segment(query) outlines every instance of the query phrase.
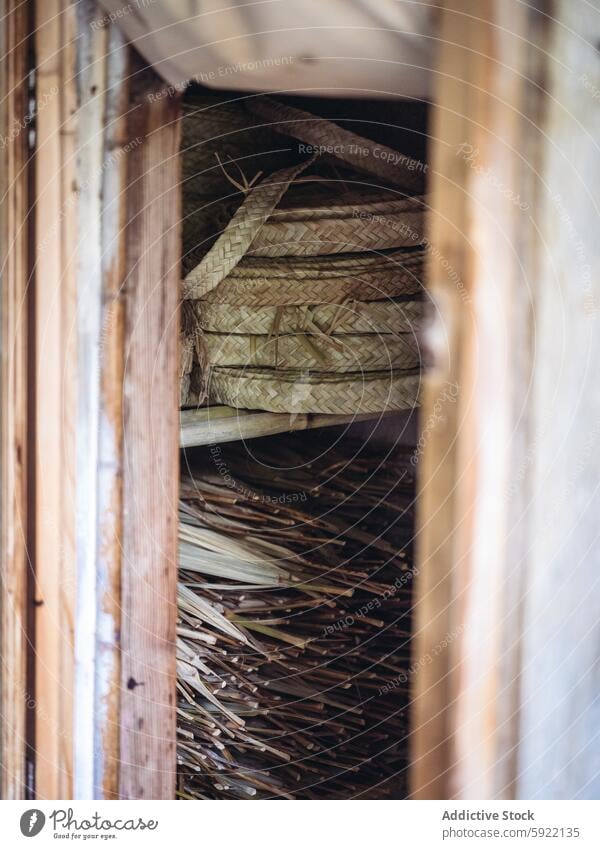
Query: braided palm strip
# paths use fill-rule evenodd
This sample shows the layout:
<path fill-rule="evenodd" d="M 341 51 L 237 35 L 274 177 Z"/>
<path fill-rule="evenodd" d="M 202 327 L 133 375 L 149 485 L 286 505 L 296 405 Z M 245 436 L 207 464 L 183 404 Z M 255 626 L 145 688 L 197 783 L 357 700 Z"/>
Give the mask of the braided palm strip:
<path fill-rule="evenodd" d="M 346 305 L 332 304 L 277 307 L 250 307 L 236 303 L 229 304 L 227 308 L 199 301 L 192 302 L 200 328 L 212 333 L 255 334 L 270 334 L 274 332 L 283 333 L 311 332 L 316 328 L 322 332 L 335 334 L 362 333 L 404 333 L 412 331 L 422 319 L 424 306 L 422 301 L 385 300 L 368 302 L 352 301 Z"/>
<path fill-rule="evenodd" d="M 185 298 L 200 298 L 216 287 L 238 263 L 247 251 L 256 235 L 275 207 L 295 177 L 311 163 L 312 159 L 289 168 L 283 169 L 268 176 L 248 194 L 224 231 L 199 264 L 185 277 L 183 285 Z"/>
<path fill-rule="evenodd" d="M 263 225 L 253 241 L 250 249 L 252 256 L 295 256 L 369 251 L 411 246 L 424 240 L 424 214 L 420 211 L 403 212 L 387 216 L 383 215 L 364 218 L 360 216 L 349 218 L 310 219 L 290 222 L 272 218 Z"/>
<path fill-rule="evenodd" d="M 293 280 L 295 279 L 264 278 L 241 280 L 229 278 L 205 298 L 201 303 L 234 304 L 248 306 L 278 306 L 329 303 L 340 303 L 347 299 L 354 299 L 364 301 L 375 301 L 390 297 L 418 294 L 422 292 L 422 279 L 416 273 L 391 271 L 385 274 L 361 277 L 344 278 L 340 277 Z"/>
<path fill-rule="evenodd" d="M 339 254 L 330 256 L 300 257 L 292 259 L 282 258 L 266 258 L 246 256 L 231 272 L 227 279 L 253 277 L 295 277 L 301 280 L 305 277 L 347 275 L 353 273 L 417 267 L 422 268 L 426 254 L 426 248 L 411 248 L 363 254 Z"/>
<path fill-rule="evenodd" d="M 211 404 L 224 404 L 238 408 L 268 410 L 274 412 L 342 414 L 376 413 L 396 409 L 413 409 L 417 404 L 421 377 L 418 373 L 370 372 L 362 374 L 351 373 L 329 375 L 320 373 L 314 377 L 304 375 L 300 372 L 275 372 L 265 369 L 237 369 L 217 367 L 211 370 L 209 381 L 209 399 Z"/>
<path fill-rule="evenodd" d="M 359 370 L 372 371 L 388 368 L 409 369 L 418 367 L 420 361 L 417 341 L 413 334 L 364 334 L 360 335 L 348 334 L 335 337 L 313 336 L 299 334 L 270 337 L 266 335 L 208 333 L 203 335 L 210 366 L 255 367 L 280 369 L 309 368 L 315 371 L 355 372 Z"/>
<path fill-rule="evenodd" d="M 278 208 L 273 212 L 270 221 L 276 223 L 283 221 L 303 221 L 309 219 L 323 219 L 356 217 L 360 214 L 363 218 L 378 215 L 390 217 L 424 207 L 424 196 L 408 197 L 386 191 L 353 190 L 342 193 L 338 182 L 322 181 L 317 182 L 294 184 Z M 309 198 L 306 191 L 309 186 L 315 194 Z M 293 190 L 299 184 L 303 191 Z"/>
<path fill-rule="evenodd" d="M 410 190 L 419 191 L 423 181 L 423 164 L 405 155 L 397 162 L 398 152 L 392 149 L 340 127 L 333 122 L 315 116 L 305 111 L 278 103 L 270 98 L 262 97 L 252 99 L 247 105 L 253 114 L 268 122 L 280 133 L 293 137 L 318 149 L 332 149 L 336 159 L 345 163 L 363 173 L 368 173 L 394 185 L 398 185 Z"/>

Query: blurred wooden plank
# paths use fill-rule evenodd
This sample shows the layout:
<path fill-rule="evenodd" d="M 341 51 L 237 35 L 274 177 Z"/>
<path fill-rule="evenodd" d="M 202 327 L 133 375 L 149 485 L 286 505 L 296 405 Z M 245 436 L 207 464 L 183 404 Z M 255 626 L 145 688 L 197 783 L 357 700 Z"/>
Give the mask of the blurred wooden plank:
<path fill-rule="evenodd" d="M 527 495 L 521 486 L 512 487 L 512 469 L 522 467 L 530 450 L 526 392 L 531 378 L 531 288 L 528 280 L 533 233 L 529 209 L 535 169 L 536 128 L 531 122 L 541 95 L 536 70 L 542 13 L 524 7 L 484 2 L 475 17 L 467 0 L 445 2 L 441 20 L 440 77 L 434 112 L 430 233 L 432 243 L 431 294 L 438 311 L 431 335 L 436 362 L 427 379 L 421 419 L 427 435 L 420 475 L 417 600 L 414 662 L 420 665 L 416 678 L 413 744 L 413 794 L 419 798 L 506 798 L 515 793 L 520 661 L 519 614 L 523 577 L 523 557 L 528 544 L 522 520 Z M 455 386 L 455 402 L 435 407 L 449 386 Z M 526 149 L 532 161 L 522 159 Z"/>
<path fill-rule="evenodd" d="M 28 227 L 29 199 L 28 144 L 29 120 L 28 92 L 29 6 L 14 0 L 4 0 L 0 5 L 0 85 L 3 95 L 0 107 L 1 160 L 0 175 L 0 207 L 1 363 L 0 384 L 2 396 L 1 411 L 1 540 L 0 655 L 1 659 L 0 724 L 0 792 L 3 799 L 24 799 L 26 794 L 25 752 L 26 746 L 25 706 L 33 699 L 27 680 L 27 563 L 28 385 L 28 292 L 29 262 Z"/>
<path fill-rule="evenodd" d="M 140 80 L 130 115 L 130 136 L 140 141 L 128 157 L 128 188 L 126 310 L 126 355 L 124 397 L 124 505 L 122 606 L 122 671 L 120 796 L 124 798 L 149 799 L 173 799 L 175 792 L 175 709 L 176 687 L 175 646 L 176 605 L 179 402 L 178 372 L 179 364 L 178 346 L 180 261 L 180 222 L 179 103 L 177 99 L 148 97 L 159 81 L 153 76 L 146 87 Z"/>
<path fill-rule="evenodd" d="M 119 798 L 119 767 L 121 682 L 120 649 L 123 516 L 123 392 L 125 341 L 125 301 L 124 284 L 126 269 L 126 190 L 128 151 L 135 142 L 128 136 L 129 49 L 116 25 L 109 28 L 106 46 L 106 117 L 104 131 L 104 153 L 102 165 L 102 267 L 100 357 L 100 397 L 98 465 L 98 532 L 96 563 L 97 612 L 96 633 L 95 748 L 94 797 L 108 799 Z"/>
<path fill-rule="evenodd" d="M 461 304 L 455 282 L 445 280 L 436 260 L 433 265 L 432 294 L 440 315 L 432 337 L 443 342 L 423 402 L 423 424 L 430 427 L 421 474 L 419 569 L 414 663 L 425 661 L 416 676 L 413 745 L 413 794 L 420 798 L 597 798 L 600 791 L 599 702 L 595 683 L 600 665 L 598 551 L 598 439 L 600 400 L 593 364 L 600 358 L 597 329 L 600 302 L 597 199 L 599 125 L 596 45 L 600 28 L 598 10 L 564 1 L 533 7 L 485 2 L 474 19 L 468 2 L 447 2 L 442 13 L 440 87 L 435 108 L 431 235 L 435 253 L 450 260 L 468 297 Z M 455 381 L 459 399 L 435 419 L 433 406 L 444 381 Z"/>
<path fill-rule="evenodd" d="M 264 411 L 243 410 L 225 406 L 215 406 L 191 410 L 183 410 L 180 414 L 180 447 L 185 448 L 203 446 L 219 443 L 257 438 L 287 432 L 292 432 L 367 421 L 377 422 L 392 415 L 397 411 L 388 411 L 378 414 L 336 415 L 308 414 L 281 414 Z"/>
<path fill-rule="evenodd" d="M 78 50 L 78 203 L 77 364 L 80 382 L 78 422 L 77 493 L 77 546 L 78 580 L 75 656 L 75 798 L 117 798 L 119 765 L 120 651 L 120 606 L 122 549 L 122 428 L 125 252 L 127 140 L 127 74 L 128 50 L 116 26 L 94 27 L 98 12 L 95 3 L 87 2 L 77 4 Z"/>
<path fill-rule="evenodd" d="M 528 491 L 528 550 L 526 580 L 521 603 L 522 667 L 520 677 L 520 730 L 516 794 L 523 799 L 600 799 L 600 544 L 600 388 L 597 375 L 600 358 L 600 158 L 597 151 L 600 134 L 600 78 L 599 74 L 600 10 L 597 4 L 556 0 L 544 27 L 543 108 L 531 116 L 537 132 L 538 194 L 532 216 L 537 229 L 530 279 L 535 299 L 535 367 L 528 397 L 531 408 L 530 460 L 518 470 Z"/>
<path fill-rule="evenodd" d="M 464 281 L 465 291 L 472 283 L 465 277 L 467 270 L 467 202 L 463 188 L 466 181 L 467 167 L 464 159 L 456 156 L 456 148 L 468 135 L 468 101 L 469 47 L 474 40 L 473 23 L 450 12 L 459 4 L 447 2 L 440 20 L 439 73 L 432 119 L 428 193 L 431 199 L 428 237 L 432 245 L 428 275 L 430 296 L 437 309 L 435 326 L 428 329 L 429 343 L 433 350 L 433 365 L 425 375 L 421 403 L 421 428 L 426 437 L 419 469 L 417 511 L 417 564 L 414 636 L 412 650 L 413 662 L 418 664 L 420 658 L 428 658 L 415 676 L 411 742 L 411 793 L 418 798 L 449 798 L 449 773 L 452 757 L 451 720 L 451 685 L 449 653 L 435 650 L 452 630 L 453 575 L 456 526 L 456 507 L 457 441 L 460 425 L 458 410 L 461 347 L 465 299 L 453 279 Z M 443 259 L 457 276 L 451 280 L 442 265 Z"/>
<path fill-rule="evenodd" d="M 36 795 L 40 798 L 56 799 L 72 797 L 73 638 L 75 583 L 75 514 L 76 364 L 75 353 L 76 267 L 74 220 L 75 150 L 75 89 L 74 8 L 64 0 L 35 4 L 36 40 L 36 135 L 35 208 L 36 239 L 35 256 L 35 418 L 35 592 L 36 596 L 35 715 L 35 749 Z"/>

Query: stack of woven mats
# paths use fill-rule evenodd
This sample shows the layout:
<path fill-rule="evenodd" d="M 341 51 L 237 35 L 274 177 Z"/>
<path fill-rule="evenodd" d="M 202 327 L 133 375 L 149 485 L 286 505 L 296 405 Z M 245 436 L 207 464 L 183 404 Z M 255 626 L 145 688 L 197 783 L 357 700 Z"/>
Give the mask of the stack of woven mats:
<path fill-rule="evenodd" d="M 184 407 L 202 402 L 278 412 L 348 414 L 412 408 L 418 400 L 420 358 L 416 331 L 421 313 L 421 287 L 424 252 L 424 202 L 415 191 L 420 182 L 418 163 L 324 120 L 296 109 L 262 99 L 253 104 L 256 119 L 268 121 L 268 127 L 304 142 L 297 149 L 321 152 L 249 181 L 234 181 L 245 198 L 198 264 L 188 272 L 183 282 L 184 305 L 181 400 Z"/>

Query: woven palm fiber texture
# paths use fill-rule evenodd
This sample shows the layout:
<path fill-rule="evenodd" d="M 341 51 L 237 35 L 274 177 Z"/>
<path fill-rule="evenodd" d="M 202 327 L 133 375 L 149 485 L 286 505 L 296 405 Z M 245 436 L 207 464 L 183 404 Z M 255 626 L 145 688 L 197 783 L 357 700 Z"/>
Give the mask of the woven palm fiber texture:
<path fill-rule="evenodd" d="M 392 454 L 352 442 L 310 450 L 308 441 L 287 435 L 252 442 L 251 452 L 238 442 L 225 447 L 216 454 L 205 448 L 181 486 L 177 649 L 178 671 L 178 796 L 185 799 L 259 799 L 396 798 L 405 794 L 409 710 L 413 511 L 415 484 L 411 455 L 396 447 Z"/>
<path fill-rule="evenodd" d="M 205 401 L 280 412 L 330 413 L 368 412 L 412 406 L 417 402 L 415 370 L 420 364 L 415 324 L 411 323 L 420 293 L 424 248 L 424 197 L 398 188 L 404 172 L 408 188 L 414 186 L 413 160 L 377 163 L 373 177 L 374 143 L 359 139 L 373 155 L 363 157 L 361 170 L 348 171 L 357 165 L 352 157 L 339 157 L 343 173 L 314 154 L 272 172 L 248 177 L 236 163 L 217 161 L 221 172 L 244 196 L 227 223 L 198 263 L 185 275 L 183 296 L 192 305 L 183 324 L 181 398 L 183 406 Z M 244 308 L 243 335 L 232 317 L 218 329 L 207 329 L 207 322 L 215 322 L 221 304 Z M 302 115 L 302 133 L 337 134 L 339 127 L 316 117 L 306 130 L 306 115 Z M 281 307 L 322 308 L 316 321 L 281 313 Z M 413 312 L 399 309 L 389 298 L 404 299 L 413 294 Z M 360 317 L 358 332 L 348 317 L 351 312 Z M 337 322 L 335 308 L 346 315 L 346 321 Z M 273 126 L 259 127 L 260 132 L 275 132 Z M 333 316 L 324 329 L 326 309 Z M 233 163 L 241 173 L 231 176 Z M 378 302 L 369 312 L 363 305 Z M 346 130 L 339 136 L 348 142 Z M 210 318 L 203 317 L 206 304 Z"/>

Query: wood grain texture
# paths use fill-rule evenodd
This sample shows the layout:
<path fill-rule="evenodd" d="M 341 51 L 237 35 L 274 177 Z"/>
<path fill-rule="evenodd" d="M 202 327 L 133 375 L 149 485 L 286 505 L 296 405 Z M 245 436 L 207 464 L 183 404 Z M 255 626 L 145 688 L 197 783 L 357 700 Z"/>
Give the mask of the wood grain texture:
<path fill-rule="evenodd" d="M 61 312 L 60 321 L 62 340 L 60 430 L 61 434 L 61 570 L 59 602 L 61 622 L 59 673 L 61 686 L 59 772 L 58 798 L 70 798 L 73 794 L 73 759 L 74 639 L 76 582 L 76 490 L 77 486 L 76 417 L 78 390 L 77 347 L 77 255 L 74 236 L 77 232 L 75 179 L 76 175 L 77 121 L 77 94 L 74 79 L 76 67 L 76 24 L 73 6 L 68 0 L 61 0 L 59 11 L 61 34 L 59 103 L 60 107 L 60 152 L 61 210 L 60 245 L 62 270 L 60 293 Z"/>
<path fill-rule="evenodd" d="M 94 796 L 108 799 L 119 797 L 120 694 L 120 643 L 123 513 L 122 481 L 123 469 L 123 408 L 125 280 L 126 264 L 126 179 L 129 144 L 127 118 L 129 85 L 127 72 L 129 50 L 117 28 L 111 26 L 107 43 L 107 89 L 102 192 L 102 275 L 100 353 L 100 401 L 98 469 L 97 618 L 97 663 L 95 709 L 96 726 L 95 741 L 96 762 Z"/>
<path fill-rule="evenodd" d="M 75 474 L 76 394 L 75 325 L 76 291 L 74 227 L 75 142 L 73 116 L 75 109 L 74 71 L 75 65 L 73 7 L 63 0 L 35 4 L 36 87 L 35 250 L 35 571 L 36 614 L 35 677 L 35 743 L 36 797 L 52 799 L 72 797 L 73 640 L 75 584 Z"/>
<path fill-rule="evenodd" d="M 600 14 L 585 4 L 559 1 L 531 7 L 485 2 L 475 18 L 468 2 L 447 2 L 442 18 L 441 78 L 434 125 L 432 243 L 455 268 L 469 298 L 462 304 L 433 264 L 433 292 L 441 320 L 431 330 L 438 363 L 429 379 L 422 415 L 426 424 L 441 380 L 457 381 L 458 403 L 431 431 L 425 450 L 421 481 L 419 579 L 415 661 L 431 658 L 416 677 L 413 791 L 419 798 L 597 798 L 600 788 L 598 671 L 600 667 L 598 611 L 600 586 L 597 575 L 600 400 L 594 366 L 598 359 L 598 183 L 598 45 Z"/>
<path fill-rule="evenodd" d="M 141 143 L 129 154 L 127 248 L 125 385 L 124 390 L 124 515 L 122 604 L 122 671 L 120 795 L 124 798 L 158 799 L 175 797 L 175 647 L 177 548 L 178 455 L 178 338 L 180 231 L 179 142 L 179 102 L 165 98 L 153 100 L 151 87 L 139 92 L 136 107 L 130 114 L 130 136 Z"/>
<path fill-rule="evenodd" d="M 0 653 L 1 659 L 0 724 L 0 793 L 3 799 L 21 799 L 25 797 L 25 707 L 30 698 L 26 676 L 27 634 L 27 433 L 28 420 L 27 399 L 27 294 L 29 267 L 28 250 L 28 85 L 28 10 L 25 4 L 6 0 L 0 5 L 0 86 L 3 93 L 0 116 L 0 132 L 2 139 L 0 177 L 0 237 L 1 337 L 0 388 L 2 396 L 0 459 L 1 485 L 1 522 Z"/>
<path fill-rule="evenodd" d="M 534 219 L 540 232 L 535 244 L 537 269 L 534 285 L 536 350 L 532 394 L 531 457 L 525 473 L 530 496 L 529 524 L 530 550 L 523 605 L 520 735 L 517 769 L 517 793 L 521 798 L 563 799 L 600 798 L 600 568 L 600 488 L 600 390 L 597 378 L 600 358 L 600 293 L 599 190 L 600 87 L 599 68 L 600 13 L 596 4 L 556 1 L 546 28 L 546 107 L 539 121 L 540 190 Z"/>
<path fill-rule="evenodd" d="M 180 412 L 180 447 L 184 448 L 257 438 L 287 432 L 292 432 L 338 425 L 370 421 L 374 424 L 384 419 L 390 419 L 397 411 L 388 411 L 378 415 L 368 414 L 358 414 L 345 416 L 310 414 L 284 414 L 245 410 L 224 406 L 185 410 Z"/>
<path fill-rule="evenodd" d="M 532 373 L 532 247 L 535 242 L 529 211 L 534 201 L 537 130 L 532 120 L 540 108 L 538 45 L 543 17 L 539 12 L 490 2 L 482 3 L 475 18 L 468 2 L 446 2 L 442 16 L 439 92 L 436 101 L 433 142 L 431 238 L 433 246 L 432 293 L 438 312 L 430 332 L 437 363 L 428 379 L 422 414 L 424 425 L 433 422 L 424 450 L 420 498 L 419 564 L 415 662 L 427 658 L 416 684 L 413 791 L 419 798 L 506 798 L 515 794 L 519 715 L 521 605 L 528 546 L 525 486 L 514 485 L 513 470 L 524 467 L 530 450 L 528 390 Z M 443 414 L 435 416 L 435 402 L 443 396 L 445 382 L 457 384 L 457 403 L 443 405 Z M 457 276 L 448 276 L 448 263 Z"/>
<path fill-rule="evenodd" d="M 75 655 L 75 773 L 74 794 L 76 798 L 117 798 L 118 791 L 120 676 L 120 603 L 122 551 L 122 426 L 126 196 L 125 189 L 128 144 L 127 131 L 127 49 L 116 27 L 96 27 L 97 6 L 89 1 L 77 6 L 78 56 L 78 109 L 77 296 L 77 362 L 80 384 L 77 430 L 77 546 L 78 580 Z"/>
<path fill-rule="evenodd" d="M 467 225 L 467 210 L 463 189 L 467 170 L 465 161 L 455 156 L 455 146 L 466 138 L 468 93 L 466 85 L 468 53 L 460 46 L 467 37 L 463 24 L 445 8 L 440 21 L 439 77 L 430 138 L 431 152 L 428 190 L 431 198 L 428 238 L 433 246 L 428 274 L 430 294 L 437 309 L 433 326 L 428 329 L 428 344 L 432 347 L 434 364 L 425 377 L 421 403 L 421 428 L 428 434 L 420 464 L 417 509 L 417 569 L 413 660 L 428 656 L 432 661 L 422 665 L 415 678 L 411 746 L 411 794 L 418 798 L 447 798 L 449 794 L 449 772 L 452 756 L 451 713 L 452 685 L 449 652 L 432 653 L 453 628 L 453 575 L 456 526 L 456 503 L 457 436 L 460 425 L 457 401 L 448 403 L 450 388 L 460 392 L 460 360 L 464 313 L 461 293 L 444 272 L 441 261 L 445 259 L 463 281 L 467 265 L 467 246 L 463 235 Z M 436 404 L 440 404 L 440 414 L 435 414 Z"/>

